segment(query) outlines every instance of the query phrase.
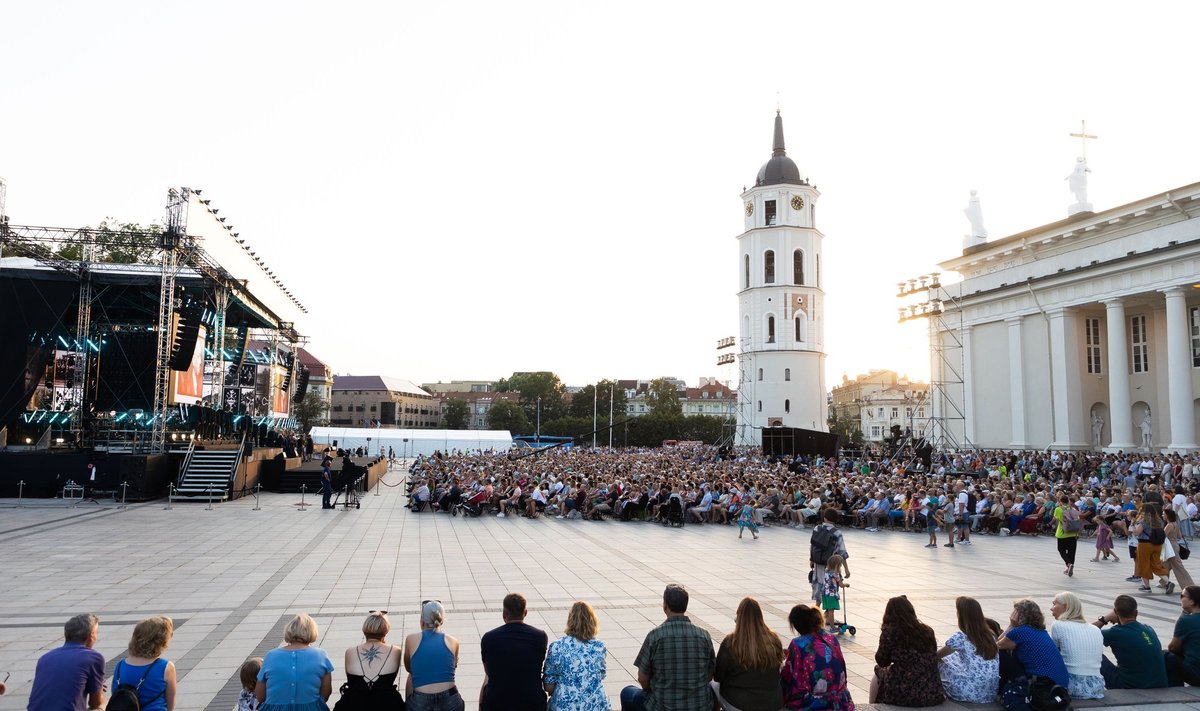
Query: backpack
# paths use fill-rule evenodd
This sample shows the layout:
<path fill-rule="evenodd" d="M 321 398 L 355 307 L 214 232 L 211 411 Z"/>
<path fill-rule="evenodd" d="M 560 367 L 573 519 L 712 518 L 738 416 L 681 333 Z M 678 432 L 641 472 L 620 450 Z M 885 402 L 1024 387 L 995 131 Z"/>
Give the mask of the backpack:
<path fill-rule="evenodd" d="M 1027 702 L 1032 711 L 1058 711 L 1069 708 L 1072 700 L 1068 690 L 1054 682 L 1051 678 L 1043 676 L 1034 676 L 1029 684 Z"/>
<path fill-rule="evenodd" d="M 158 666 L 159 659 L 149 665 L 136 684 L 119 683 L 116 689 L 111 696 L 105 708 L 106 711 L 141 711 L 142 706 L 139 696 L 139 689 L 152 669 Z M 118 662 L 114 676 L 117 681 L 121 678 L 121 668 L 124 660 Z M 165 694 L 165 687 L 163 692 L 151 699 L 148 703 L 152 703 Z"/>
<path fill-rule="evenodd" d="M 1069 508 L 1064 513 L 1062 524 L 1063 531 L 1068 534 L 1072 533 L 1077 534 L 1081 532 L 1083 527 L 1083 522 L 1078 512 L 1073 508 Z"/>
<path fill-rule="evenodd" d="M 824 565 L 837 549 L 837 538 L 836 529 L 820 524 L 813 531 L 810 543 L 810 561 L 819 565 Z"/>

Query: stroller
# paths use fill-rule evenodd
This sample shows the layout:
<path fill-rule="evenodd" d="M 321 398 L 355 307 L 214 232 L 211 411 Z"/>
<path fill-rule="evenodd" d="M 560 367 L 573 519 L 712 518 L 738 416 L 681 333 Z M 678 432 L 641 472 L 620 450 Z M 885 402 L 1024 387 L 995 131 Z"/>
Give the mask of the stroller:
<path fill-rule="evenodd" d="M 487 493 L 485 490 L 481 490 L 468 497 L 459 504 L 457 510 L 462 512 L 464 516 L 469 516 L 476 517 L 481 516 L 486 505 Z"/>
<path fill-rule="evenodd" d="M 685 516 L 681 498 L 677 496 L 671 496 L 666 505 L 666 511 L 662 518 L 664 526 L 679 527 L 683 528 Z"/>

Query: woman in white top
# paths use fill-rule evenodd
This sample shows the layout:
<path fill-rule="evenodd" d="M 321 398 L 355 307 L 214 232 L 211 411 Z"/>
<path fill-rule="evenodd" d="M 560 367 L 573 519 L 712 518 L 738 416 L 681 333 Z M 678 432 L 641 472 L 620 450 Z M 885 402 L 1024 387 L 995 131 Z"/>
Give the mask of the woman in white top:
<path fill-rule="evenodd" d="M 1050 633 L 1062 656 L 1069 674 L 1069 692 L 1074 699 L 1100 699 L 1104 697 L 1105 684 L 1100 672 L 1104 643 L 1100 629 L 1085 620 L 1079 598 L 1072 592 L 1060 592 L 1054 597 L 1050 609 L 1056 621 Z"/>

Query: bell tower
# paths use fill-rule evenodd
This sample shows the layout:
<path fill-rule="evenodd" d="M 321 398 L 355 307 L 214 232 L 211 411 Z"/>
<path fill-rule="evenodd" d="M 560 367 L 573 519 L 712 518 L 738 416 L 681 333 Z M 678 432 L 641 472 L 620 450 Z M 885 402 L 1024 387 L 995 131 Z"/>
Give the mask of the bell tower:
<path fill-rule="evenodd" d="M 754 185 L 741 195 L 745 231 L 738 236 L 739 330 L 738 444 L 760 444 L 759 428 L 781 426 L 828 431 L 824 363 L 822 264 L 822 235 L 815 224 L 815 208 L 820 194 L 786 153 L 781 114 L 775 116 L 772 154 L 759 170 Z"/>

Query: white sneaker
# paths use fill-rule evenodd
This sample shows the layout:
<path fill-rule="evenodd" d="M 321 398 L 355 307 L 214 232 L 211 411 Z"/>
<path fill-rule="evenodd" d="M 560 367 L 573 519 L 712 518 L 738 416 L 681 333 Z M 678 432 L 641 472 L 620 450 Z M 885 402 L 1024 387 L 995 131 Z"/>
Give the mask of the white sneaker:
<path fill-rule="evenodd" d="M 497 514 L 497 518 L 505 518 L 506 516 L 507 515 L 503 512 L 501 512 Z"/>
<path fill-rule="evenodd" d="M 971 545 L 972 541 L 968 539 L 966 540 L 959 541 L 960 544 L 965 545 Z"/>
<path fill-rule="evenodd" d="M 557 515 L 555 518 L 559 520 L 563 520 L 565 516 L 561 515 Z"/>

